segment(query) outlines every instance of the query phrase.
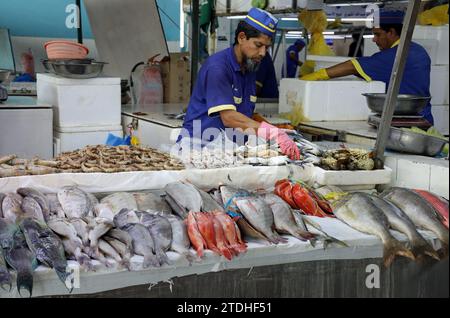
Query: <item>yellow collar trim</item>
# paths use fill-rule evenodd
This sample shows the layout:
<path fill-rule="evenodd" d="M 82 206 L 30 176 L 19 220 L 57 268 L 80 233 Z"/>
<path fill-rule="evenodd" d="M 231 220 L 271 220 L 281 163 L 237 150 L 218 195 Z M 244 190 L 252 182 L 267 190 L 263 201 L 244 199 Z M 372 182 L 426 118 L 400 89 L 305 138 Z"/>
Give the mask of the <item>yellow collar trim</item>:
<path fill-rule="evenodd" d="M 246 17 L 255 23 L 259 25 L 272 33 L 275 33 L 275 29 L 272 29 L 263 24 L 255 19 L 249 16 Z"/>
<path fill-rule="evenodd" d="M 391 47 L 392 48 L 393 48 L 399 45 L 400 43 L 400 39 L 395 42 L 394 43 Z"/>

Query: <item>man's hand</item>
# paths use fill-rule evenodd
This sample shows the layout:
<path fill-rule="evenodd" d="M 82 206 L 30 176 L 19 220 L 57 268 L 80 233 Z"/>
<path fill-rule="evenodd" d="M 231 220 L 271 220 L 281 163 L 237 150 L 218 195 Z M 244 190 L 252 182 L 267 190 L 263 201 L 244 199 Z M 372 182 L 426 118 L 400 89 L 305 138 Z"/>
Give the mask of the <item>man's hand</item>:
<path fill-rule="evenodd" d="M 329 80 L 330 78 L 326 70 L 327 69 L 320 69 L 319 71 L 309 74 L 306 75 L 300 78 L 300 80 L 311 81 Z"/>
<path fill-rule="evenodd" d="M 264 122 L 262 122 L 257 132 L 258 136 L 267 140 L 275 139 L 279 146 L 283 154 L 287 155 L 290 159 L 295 160 L 300 160 L 300 153 L 299 149 L 295 143 L 289 137 L 284 131 L 274 126 Z"/>

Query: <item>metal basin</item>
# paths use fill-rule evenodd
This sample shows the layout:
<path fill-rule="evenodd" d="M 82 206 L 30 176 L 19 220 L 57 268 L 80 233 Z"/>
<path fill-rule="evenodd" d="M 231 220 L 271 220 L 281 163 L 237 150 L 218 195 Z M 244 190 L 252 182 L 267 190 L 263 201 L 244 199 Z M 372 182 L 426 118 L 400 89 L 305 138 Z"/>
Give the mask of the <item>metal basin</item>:
<path fill-rule="evenodd" d="M 398 95 L 398 99 L 396 107 L 393 115 L 417 115 L 427 106 L 431 99 L 431 97 L 424 97 L 412 95 Z M 379 93 L 367 93 L 363 94 L 366 98 L 368 107 L 375 113 L 382 114 L 386 97 L 387 94 Z"/>
<path fill-rule="evenodd" d="M 48 63 L 53 69 L 55 74 L 61 76 L 69 78 L 78 79 L 84 79 L 93 78 L 99 76 L 101 73 L 105 64 L 108 64 L 103 62 L 81 63 L 70 62 L 70 63 L 48 61 Z"/>
<path fill-rule="evenodd" d="M 402 129 L 391 127 L 389 136 L 386 147 L 389 149 L 397 151 L 402 152 L 419 155 L 429 156 L 433 157 L 441 153 L 445 145 L 448 141 L 435 137 L 421 134 L 410 131 L 406 131 Z"/>

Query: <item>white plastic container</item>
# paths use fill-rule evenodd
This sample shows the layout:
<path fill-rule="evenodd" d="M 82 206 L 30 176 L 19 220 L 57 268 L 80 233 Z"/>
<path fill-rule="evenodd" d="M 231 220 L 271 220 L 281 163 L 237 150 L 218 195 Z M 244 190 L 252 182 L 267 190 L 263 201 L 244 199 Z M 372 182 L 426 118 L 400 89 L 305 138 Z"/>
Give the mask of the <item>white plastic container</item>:
<path fill-rule="evenodd" d="M 449 105 L 447 104 L 445 105 L 432 105 L 432 112 L 434 120 L 434 125 L 438 130 L 440 132 L 445 135 L 449 135 Z"/>
<path fill-rule="evenodd" d="M 71 151 L 82 148 L 89 145 L 104 145 L 106 142 L 108 134 L 111 133 L 119 137 L 123 137 L 122 125 L 116 125 L 114 126 L 83 127 L 71 128 L 66 128 L 56 127 L 54 131 L 54 156 L 56 156 L 62 152 Z"/>
<path fill-rule="evenodd" d="M 392 169 L 385 166 L 385 168 L 381 170 L 364 171 L 360 170 L 356 171 L 331 171 L 325 170 L 319 167 L 315 167 L 311 181 L 316 186 L 334 185 L 348 190 L 357 189 L 373 189 L 377 185 L 390 183 L 392 178 Z"/>
<path fill-rule="evenodd" d="M 121 97 L 120 78 L 69 79 L 50 74 L 37 74 L 37 91 L 38 101 L 54 106 L 54 126 L 64 128 L 90 126 L 117 126 L 121 124 Z"/>
<path fill-rule="evenodd" d="M 431 68 L 431 78 L 430 93 L 432 97 L 431 103 L 438 105 L 444 105 L 449 104 L 449 65 L 433 65 Z"/>
<path fill-rule="evenodd" d="M 304 110 L 304 115 L 311 121 L 338 121 L 361 120 L 367 120 L 370 113 L 366 100 L 362 93 L 385 93 L 385 83 L 375 81 L 371 82 L 367 82 L 360 80 L 346 80 L 312 81 L 304 81 L 297 79 L 282 79 L 280 83 L 279 113 L 289 112 L 297 105 L 302 105 Z"/>
<path fill-rule="evenodd" d="M 449 25 L 441 26 L 433 27 L 435 26 L 422 26 L 416 25 L 414 30 L 413 37 L 413 41 L 425 47 L 430 55 L 433 65 L 449 65 Z"/>

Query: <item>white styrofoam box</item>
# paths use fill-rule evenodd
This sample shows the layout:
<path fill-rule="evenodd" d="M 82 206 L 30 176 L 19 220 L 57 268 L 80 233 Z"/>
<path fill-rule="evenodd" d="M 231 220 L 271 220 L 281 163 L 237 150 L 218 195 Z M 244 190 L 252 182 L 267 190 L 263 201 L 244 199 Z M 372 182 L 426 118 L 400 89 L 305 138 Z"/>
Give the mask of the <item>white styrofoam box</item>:
<path fill-rule="evenodd" d="M 434 127 L 438 129 L 438 131 L 445 135 L 449 135 L 449 106 L 448 104 L 446 105 L 432 105 L 432 108 L 431 108 L 434 120 Z"/>
<path fill-rule="evenodd" d="M 54 106 L 54 125 L 60 127 L 101 126 L 121 125 L 121 97 L 120 78 L 69 79 L 50 74 L 37 74 L 37 93 L 38 101 Z"/>
<path fill-rule="evenodd" d="M 308 55 L 306 60 L 313 61 L 317 64 L 316 65 L 315 69 L 327 68 L 347 61 L 352 59 L 351 57 L 333 56 L 328 56 L 312 55 Z"/>
<path fill-rule="evenodd" d="M 413 37 L 413 41 L 424 46 L 427 50 L 430 55 L 433 65 L 449 65 L 449 25 L 441 26 L 433 27 L 435 26 L 422 26 L 416 25 L 414 30 Z"/>
<path fill-rule="evenodd" d="M 311 181 L 313 182 L 315 186 L 333 185 L 338 186 L 353 186 L 356 188 L 363 186 L 370 186 L 367 188 L 372 188 L 376 185 L 381 184 L 389 184 L 392 179 L 392 169 L 386 166 L 383 170 L 361 171 L 331 171 L 325 170 L 319 167 L 315 167 Z"/>
<path fill-rule="evenodd" d="M 431 72 L 430 76 L 431 81 L 430 86 L 430 93 L 432 97 L 431 104 L 442 105 L 449 104 L 449 65 L 433 65 L 431 68 Z"/>
<path fill-rule="evenodd" d="M 416 189 L 429 190 L 430 186 L 430 173 L 431 165 L 427 163 L 415 161 L 408 159 L 403 159 L 398 159 L 397 172 L 397 186 L 401 187 L 412 188 Z"/>
<path fill-rule="evenodd" d="M 448 200 L 449 198 L 449 172 L 448 161 L 446 166 L 431 166 L 430 185 L 429 191 L 444 197 Z"/>
<path fill-rule="evenodd" d="M 344 80 L 340 79 L 324 81 L 305 81 L 297 79 L 282 79 L 280 83 L 279 112 L 282 113 L 291 111 L 294 106 L 302 105 L 304 110 L 304 115 L 311 121 L 332 121 L 367 120 L 370 113 L 366 100 L 362 93 L 385 93 L 385 83 L 376 81 L 371 82 L 367 82 L 358 79 L 352 80 Z"/>
<path fill-rule="evenodd" d="M 120 125 L 109 126 L 66 128 L 56 127 L 54 131 L 54 156 L 56 156 L 62 152 L 71 151 L 82 148 L 89 145 L 105 145 L 109 133 L 113 134 L 119 137 L 123 137 L 123 133 L 122 126 Z"/>
<path fill-rule="evenodd" d="M 396 184 L 397 180 L 397 170 L 398 160 L 396 157 L 390 156 L 387 155 L 385 158 L 385 166 L 389 167 L 392 170 L 391 181 L 388 185 L 389 186 L 393 186 Z"/>

